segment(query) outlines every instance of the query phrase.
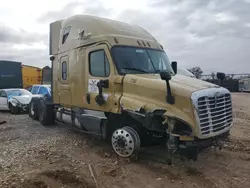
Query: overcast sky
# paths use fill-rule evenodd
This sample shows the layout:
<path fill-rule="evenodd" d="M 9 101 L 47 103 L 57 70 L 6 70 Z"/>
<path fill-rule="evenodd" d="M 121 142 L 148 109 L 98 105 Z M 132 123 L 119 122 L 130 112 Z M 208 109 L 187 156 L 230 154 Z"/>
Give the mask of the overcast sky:
<path fill-rule="evenodd" d="M 15 60 L 20 61 L 24 64 L 32 65 L 42 67 L 50 64 L 49 58 L 48 41 L 49 23 L 58 19 L 66 18 L 75 14 L 90 14 L 118 20 L 139 25 L 152 33 L 155 37 L 164 47 L 166 52 L 171 60 L 177 60 L 179 66 L 186 68 L 195 66 L 199 66 L 207 73 L 214 71 L 223 71 L 227 73 L 250 73 L 250 0 L 147 0 L 128 0 L 124 1 L 112 0 L 81 0 L 77 1 L 71 0 L 0 0 L 0 46 L 1 50 L 0 55 L 0 60 Z"/>

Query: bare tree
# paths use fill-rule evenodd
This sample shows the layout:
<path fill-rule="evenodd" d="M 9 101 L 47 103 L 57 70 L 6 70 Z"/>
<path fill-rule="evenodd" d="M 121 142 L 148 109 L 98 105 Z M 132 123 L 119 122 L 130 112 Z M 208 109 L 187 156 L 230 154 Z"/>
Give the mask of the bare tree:
<path fill-rule="evenodd" d="M 212 71 L 211 76 L 213 80 L 217 77 L 216 76 L 215 72 L 213 72 Z"/>
<path fill-rule="evenodd" d="M 203 72 L 201 68 L 199 67 L 194 67 L 190 69 L 187 69 L 197 77 L 195 78 L 199 78 L 197 79 L 201 78 L 201 76 Z"/>

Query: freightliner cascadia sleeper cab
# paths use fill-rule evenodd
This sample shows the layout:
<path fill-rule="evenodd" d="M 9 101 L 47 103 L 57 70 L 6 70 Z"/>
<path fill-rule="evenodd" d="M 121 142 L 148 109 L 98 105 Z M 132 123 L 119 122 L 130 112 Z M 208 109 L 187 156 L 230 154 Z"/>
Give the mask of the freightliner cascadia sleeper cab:
<path fill-rule="evenodd" d="M 227 138 L 233 123 L 231 94 L 227 89 L 207 82 L 177 74 L 177 62 L 170 63 L 168 56 L 161 45 L 149 32 L 138 26 L 104 18 L 87 15 L 76 15 L 63 20 L 59 20 L 50 24 L 50 58 L 52 66 L 52 97 L 34 98 L 30 105 L 30 117 L 37 119 L 44 125 L 52 125 L 55 121 L 72 125 L 87 132 L 100 134 L 105 140 L 110 141 L 115 152 L 122 157 L 129 157 L 141 147 L 157 142 L 164 142 L 169 153 L 179 153 L 193 159 L 197 159 L 197 155 L 202 149 L 217 143 L 221 139 Z M 223 79 L 225 75 L 221 72 L 218 77 Z"/>

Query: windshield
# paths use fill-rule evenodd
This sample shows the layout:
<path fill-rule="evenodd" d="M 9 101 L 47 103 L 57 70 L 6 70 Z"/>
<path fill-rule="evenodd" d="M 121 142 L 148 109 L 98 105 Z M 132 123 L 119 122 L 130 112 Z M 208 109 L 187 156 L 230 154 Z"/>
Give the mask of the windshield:
<path fill-rule="evenodd" d="M 27 95 L 31 96 L 33 94 L 27 90 L 23 89 L 21 89 L 22 95 Z"/>
<path fill-rule="evenodd" d="M 16 89 L 14 90 L 7 90 L 6 92 L 8 96 L 17 96 L 28 95 L 32 95 L 30 92 L 24 89 Z"/>
<path fill-rule="evenodd" d="M 174 74 L 174 72 L 171 66 L 168 58 L 165 52 L 163 51 L 150 49 L 133 47 L 121 46 L 116 46 L 112 48 L 112 54 L 116 64 L 119 74 L 136 73 L 140 74 L 151 73 L 158 73 L 162 71 L 166 71 L 171 73 Z"/>

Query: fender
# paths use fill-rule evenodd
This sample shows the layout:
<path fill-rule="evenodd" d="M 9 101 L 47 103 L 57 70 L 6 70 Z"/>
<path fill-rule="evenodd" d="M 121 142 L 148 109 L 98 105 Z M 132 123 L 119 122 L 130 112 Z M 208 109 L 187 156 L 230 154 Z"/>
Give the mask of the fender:
<path fill-rule="evenodd" d="M 10 103 L 13 105 L 11 106 L 18 106 L 16 105 L 20 102 L 16 99 L 14 98 L 12 98 L 7 102 Z"/>

